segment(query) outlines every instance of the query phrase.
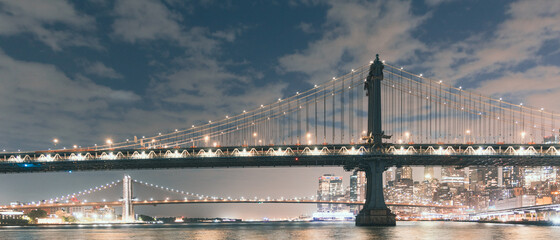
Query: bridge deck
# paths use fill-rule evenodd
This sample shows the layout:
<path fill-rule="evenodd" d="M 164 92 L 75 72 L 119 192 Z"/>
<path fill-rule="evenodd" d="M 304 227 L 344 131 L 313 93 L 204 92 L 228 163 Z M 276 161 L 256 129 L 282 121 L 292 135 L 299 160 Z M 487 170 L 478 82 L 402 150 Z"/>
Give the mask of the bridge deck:
<path fill-rule="evenodd" d="M 506 165 L 535 166 L 560 166 L 560 145 L 487 144 L 471 145 L 456 144 L 452 145 L 434 144 L 389 145 L 381 151 L 374 151 L 367 145 L 291 145 L 279 146 L 186 148 L 178 149 L 108 149 L 104 150 L 82 149 L 59 151 L 47 151 L 12 153 L 6 153 L 0 154 L 0 173 L 103 170 L 134 169 L 195 168 L 261 167 L 298 166 L 344 166 L 350 168 L 357 166 L 361 160 L 386 160 L 389 166 L 402 166 L 407 165 L 414 166 L 439 165 L 456 166 L 491 165 L 499 166 Z"/>

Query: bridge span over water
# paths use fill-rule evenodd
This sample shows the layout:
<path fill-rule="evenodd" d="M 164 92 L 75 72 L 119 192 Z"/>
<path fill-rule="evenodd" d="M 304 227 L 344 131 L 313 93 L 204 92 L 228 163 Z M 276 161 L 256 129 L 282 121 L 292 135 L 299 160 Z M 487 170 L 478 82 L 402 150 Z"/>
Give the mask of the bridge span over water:
<path fill-rule="evenodd" d="M 478 94 L 450 84 L 406 71 L 403 67 L 388 65 L 377 56 L 374 60 L 347 73 L 278 101 L 223 118 L 152 136 L 134 136 L 124 140 L 107 139 L 105 143 L 88 147 L 75 146 L 70 148 L 41 151 L 14 151 L 0 153 L 0 173 L 129 169 L 243 167 L 304 166 L 343 166 L 346 170 L 365 171 L 367 181 L 365 206 L 356 219 L 356 225 L 395 225 L 395 218 L 384 202 L 382 187 L 382 173 L 390 166 L 416 165 L 420 166 L 439 165 L 463 167 L 481 165 L 560 166 L 558 138 L 560 114 L 541 108 L 512 103 L 502 99 Z"/>

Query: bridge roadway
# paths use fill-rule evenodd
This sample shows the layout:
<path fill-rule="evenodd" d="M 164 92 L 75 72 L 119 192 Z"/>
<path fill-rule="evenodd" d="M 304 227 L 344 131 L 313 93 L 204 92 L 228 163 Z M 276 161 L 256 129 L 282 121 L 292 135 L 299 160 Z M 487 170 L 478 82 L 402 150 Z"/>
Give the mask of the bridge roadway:
<path fill-rule="evenodd" d="M 530 166 L 560 166 L 560 145 L 556 144 L 388 144 L 380 151 L 373 151 L 369 145 L 361 144 L 347 145 L 294 145 L 272 146 L 207 147 L 195 148 L 141 149 L 80 149 L 6 153 L 0 153 L 0 173 L 10 173 L 99 170 L 140 169 L 190 168 L 264 167 L 287 166 L 343 166 L 351 169 L 358 165 L 360 161 L 381 159 L 385 161 L 387 166 L 421 166 L 434 165 L 467 167 L 465 166 L 486 165 L 503 166 L 507 165 Z"/>
<path fill-rule="evenodd" d="M 187 200 L 170 200 L 134 201 L 131 203 L 135 206 L 148 205 L 156 206 L 156 205 L 179 204 L 213 204 L 228 203 L 263 204 L 267 203 L 294 204 L 333 204 L 356 205 L 362 205 L 365 203 L 361 201 L 325 201 L 300 199 L 298 200 L 290 199 L 213 199 L 191 199 Z M 49 208 L 66 207 L 89 206 L 105 206 L 120 207 L 123 205 L 121 201 L 112 201 L 110 202 L 83 202 L 75 203 L 77 202 L 61 203 L 48 203 L 7 206 L 9 205 L 0 206 L 0 209 L 22 210 L 26 209 Z M 395 203 L 387 202 L 387 206 L 412 207 L 434 208 L 447 209 L 460 209 L 469 208 L 466 206 L 451 206 L 447 205 L 425 204 Z"/>

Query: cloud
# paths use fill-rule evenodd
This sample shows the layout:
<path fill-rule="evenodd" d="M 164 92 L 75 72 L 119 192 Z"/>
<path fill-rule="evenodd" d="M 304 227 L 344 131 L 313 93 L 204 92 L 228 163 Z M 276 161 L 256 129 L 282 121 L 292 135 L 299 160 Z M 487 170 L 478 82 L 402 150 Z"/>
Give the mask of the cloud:
<path fill-rule="evenodd" d="M 443 3 L 454 1 L 455 0 L 425 0 L 425 3 L 429 6 L 435 6 L 439 5 Z"/>
<path fill-rule="evenodd" d="M 81 31 L 90 31 L 95 29 L 95 22 L 93 18 L 84 14 L 78 12 L 67 1 L 61 0 L 44 1 L 38 0 L 20 0 L 16 1 L 0 0 L 0 35 L 9 36 L 25 33 L 29 33 L 55 51 L 59 51 L 65 46 L 86 46 L 100 49 L 101 48 L 96 37 L 86 37 L 79 33 Z"/>
<path fill-rule="evenodd" d="M 218 45 L 217 41 L 209 37 L 211 34 L 206 28 L 198 27 L 187 28 L 180 14 L 173 12 L 160 2 L 152 0 L 120 0 L 116 3 L 114 13 L 116 18 L 112 26 L 114 35 L 120 39 L 132 43 L 139 43 L 156 40 L 168 40 L 187 48 L 191 51 L 211 52 Z"/>
<path fill-rule="evenodd" d="M 203 110 L 204 114 L 197 117 L 193 116 L 188 120 L 195 121 L 203 120 L 206 121 L 217 116 L 220 118 L 228 114 L 238 113 L 245 109 L 250 109 L 269 103 L 282 96 L 282 92 L 287 86 L 287 84 L 281 83 L 268 83 L 259 85 L 254 81 L 262 77 L 259 72 L 249 71 L 240 74 L 231 72 L 225 67 L 230 64 L 218 61 L 214 58 L 199 56 L 190 59 L 186 59 L 182 68 L 153 80 L 151 89 L 155 97 L 165 105 L 178 106 L 187 106 L 199 108 Z"/>
<path fill-rule="evenodd" d="M 431 60 L 426 62 L 440 78 L 446 78 L 454 81 L 464 78 L 471 78 L 488 73 L 504 72 L 528 61 L 535 63 L 540 57 L 538 53 L 545 42 L 560 37 L 560 15 L 560 2 L 552 0 L 531 1 L 519 1 L 511 4 L 507 12 L 507 19 L 501 23 L 489 39 L 478 35 L 443 48 L 436 53 Z"/>
<path fill-rule="evenodd" d="M 134 42 L 144 40 L 152 40 L 164 38 L 179 39 L 182 29 L 176 20 L 180 20 L 180 16 L 169 11 L 164 5 L 159 2 L 150 0 L 119 0 L 115 6 L 115 13 L 117 18 L 113 24 L 114 34 L 122 38 L 126 41 L 134 43 Z"/>
<path fill-rule="evenodd" d="M 239 34 L 241 34 L 242 31 L 248 28 L 249 27 L 241 27 L 239 28 L 232 28 L 227 30 L 221 31 L 217 31 L 211 34 L 212 36 L 217 38 L 219 39 L 223 39 L 229 42 L 233 42 Z"/>
<path fill-rule="evenodd" d="M 541 106 L 547 105 L 540 96 L 546 91 L 555 91 L 560 94 L 558 87 L 558 63 L 543 63 L 542 58 L 552 51 L 542 50 L 547 42 L 560 38 L 560 2 L 552 0 L 540 0 L 538 1 L 518 1 L 511 4 L 506 10 L 506 19 L 498 25 L 497 29 L 493 29 L 489 37 L 483 37 L 484 33 L 480 33 L 462 41 L 446 46 L 440 46 L 440 49 L 432 49 L 435 53 L 431 59 L 422 63 L 425 67 L 429 68 L 436 77 L 453 83 L 458 82 L 462 84 L 470 83 L 475 86 L 476 90 L 495 97 L 500 96 L 508 97 L 512 100 L 519 101 L 529 100 L 527 104 Z"/>
<path fill-rule="evenodd" d="M 98 121 L 121 105 L 140 100 L 139 96 L 129 91 L 115 90 L 95 83 L 87 78 L 79 75 L 72 79 L 53 65 L 40 63 L 16 60 L 0 51 L 0 73 L 2 81 L 0 108 L 8 114 L 3 114 L 0 118 L 0 134 L 12 137 L 8 139 L 0 139 L 0 145 L 16 147 L 13 144 L 24 143 L 28 147 L 36 146 L 40 143 L 48 142 L 54 136 L 72 136 L 78 142 L 86 143 L 92 141 L 87 139 L 91 135 L 92 127 Z"/>
<path fill-rule="evenodd" d="M 89 74 L 98 76 L 104 78 L 119 79 L 124 77 L 112 68 L 108 67 L 104 64 L 101 62 L 94 62 L 94 63 L 87 64 L 89 65 L 85 68 L 85 72 Z"/>
<path fill-rule="evenodd" d="M 302 32 L 307 33 L 314 33 L 315 31 L 315 29 L 314 29 L 312 24 L 311 23 L 301 22 L 297 27 L 298 30 L 299 28 Z"/>
<path fill-rule="evenodd" d="M 248 26 L 240 26 L 223 30 L 211 30 L 205 27 L 193 26 L 188 26 L 181 15 L 172 11 L 164 4 L 159 1 L 147 0 L 119 0 L 115 7 L 115 13 L 116 19 L 113 24 L 113 35 L 126 42 L 141 44 L 146 44 L 161 40 L 173 43 L 180 47 L 184 52 L 177 52 L 172 64 L 166 65 L 164 71 L 153 74 L 148 90 L 151 103 L 161 109 L 156 115 L 165 115 L 168 119 L 161 119 L 157 116 L 159 122 L 167 122 L 166 126 L 186 126 L 185 122 L 195 123 L 200 120 L 206 122 L 210 119 L 221 118 L 226 115 L 240 112 L 244 109 L 250 109 L 282 97 L 282 91 L 288 85 L 281 83 L 270 83 L 258 85 L 256 80 L 263 78 L 263 73 L 242 66 L 246 63 L 234 63 L 224 58 L 220 49 L 225 42 L 233 42 Z M 198 115 L 188 114 L 190 109 L 197 109 Z M 239 70 L 233 71 L 227 68 L 233 65 Z M 165 109 L 174 109 L 172 112 Z M 135 112 L 141 113 L 142 109 Z"/>
<path fill-rule="evenodd" d="M 560 109 L 555 99 L 559 99 L 560 93 L 560 67 L 556 66 L 537 66 L 521 72 L 509 72 L 498 78 L 482 82 L 476 91 L 489 96 L 503 96 L 510 100 L 517 100 L 521 101 L 526 100 L 531 105 L 539 108 L 543 107 L 549 110 L 559 111 Z"/>
<path fill-rule="evenodd" d="M 409 1 L 370 2 L 366 1 L 324 1 L 328 8 L 325 24 L 321 28 L 323 35 L 319 40 L 309 43 L 308 47 L 300 51 L 283 56 L 279 60 L 281 71 L 306 73 L 314 81 L 319 82 L 338 74 L 338 69 L 345 72 L 354 67 L 366 64 L 376 53 L 380 53 L 383 58 L 392 60 L 413 58 L 415 51 L 425 49 L 424 44 L 414 38 L 411 33 L 426 17 L 411 14 L 411 5 Z"/>

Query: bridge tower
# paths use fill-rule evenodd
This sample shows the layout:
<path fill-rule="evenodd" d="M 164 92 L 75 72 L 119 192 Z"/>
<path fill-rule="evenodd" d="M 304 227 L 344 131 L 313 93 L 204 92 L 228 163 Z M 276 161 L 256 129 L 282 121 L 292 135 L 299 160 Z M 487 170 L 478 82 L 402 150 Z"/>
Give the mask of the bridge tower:
<path fill-rule="evenodd" d="M 360 169 L 366 172 L 367 185 L 366 186 L 366 200 L 365 204 L 360 212 L 356 217 L 356 226 L 396 226 L 396 215 L 391 212 L 386 205 L 384 201 L 383 188 L 383 173 L 386 169 L 386 164 L 384 160 L 380 159 L 367 159 L 360 163 Z M 372 146 L 372 151 L 382 151 L 383 139 L 391 137 L 385 135 L 382 129 L 381 90 L 381 82 L 383 79 L 383 72 L 384 64 L 379 60 L 379 56 L 377 53 L 375 61 L 371 64 L 368 76 L 365 83 L 364 88 L 368 97 L 368 135 L 363 138 Z"/>
<path fill-rule="evenodd" d="M 129 175 L 125 175 L 123 179 L 123 191 L 122 212 L 122 221 L 125 222 L 134 222 L 135 218 L 134 217 L 134 213 L 132 201 L 133 195 L 132 184 L 132 180 L 130 176 Z"/>

